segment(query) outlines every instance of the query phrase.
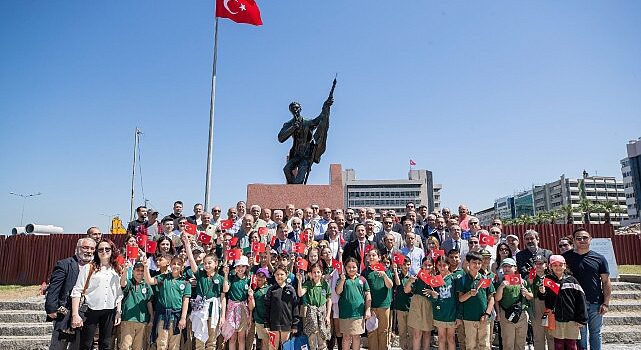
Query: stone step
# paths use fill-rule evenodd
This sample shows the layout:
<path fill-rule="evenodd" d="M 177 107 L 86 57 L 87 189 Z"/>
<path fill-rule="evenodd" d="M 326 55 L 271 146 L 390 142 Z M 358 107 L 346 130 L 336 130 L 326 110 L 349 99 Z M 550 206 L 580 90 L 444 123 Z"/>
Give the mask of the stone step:
<path fill-rule="evenodd" d="M 609 325 L 603 327 L 602 333 L 603 339 L 603 343 L 620 343 L 637 344 L 641 343 L 641 325 L 630 326 L 632 325 Z"/>
<path fill-rule="evenodd" d="M 641 299 L 641 290 L 620 290 L 616 291 L 613 291 L 611 295 L 612 300 L 613 299 Z"/>
<path fill-rule="evenodd" d="M 0 310 L 0 323 L 33 323 L 46 322 L 46 315 L 44 310 L 37 311 L 35 310 Z"/>
<path fill-rule="evenodd" d="M 623 282 L 611 282 L 613 291 L 628 290 L 636 290 L 641 291 L 641 284 L 637 283 Z"/>
<path fill-rule="evenodd" d="M 44 299 L 40 298 L 33 298 L 35 299 L 19 300 L 0 300 L 0 310 L 38 310 L 44 312 Z"/>
<path fill-rule="evenodd" d="M 641 300 L 637 299 L 619 299 L 617 300 L 611 300 L 609 307 L 609 310 L 613 312 L 631 312 L 635 311 L 637 312 L 641 312 Z"/>
<path fill-rule="evenodd" d="M 23 350 L 47 350 L 49 347 L 51 336 L 49 335 L 42 336 L 0 336 L 0 349 Z"/>
<path fill-rule="evenodd" d="M 44 336 L 52 333 L 53 323 L 46 322 L 48 323 L 0 323 L 0 336 Z"/>
<path fill-rule="evenodd" d="M 637 312 L 609 312 L 604 315 L 604 325 L 641 325 L 641 313 Z"/>

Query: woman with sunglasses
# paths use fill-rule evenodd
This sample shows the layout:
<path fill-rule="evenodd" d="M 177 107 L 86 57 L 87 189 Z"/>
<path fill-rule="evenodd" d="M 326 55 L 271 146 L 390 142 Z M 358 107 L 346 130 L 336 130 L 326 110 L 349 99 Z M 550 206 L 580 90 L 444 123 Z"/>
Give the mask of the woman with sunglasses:
<path fill-rule="evenodd" d="M 76 283 L 71 293 L 72 301 L 72 328 L 82 328 L 80 335 L 79 350 L 91 350 L 95 331 L 99 326 L 99 349 L 110 349 L 112 342 L 112 333 L 114 325 L 120 324 L 121 310 L 121 303 L 123 295 L 120 283 L 121 266 L 117 263 L 116 259 L 119 255 L 113 242 L 104 238 L 98 245 L 94 253 L 94 258 L 92 262 L 81 267 Z M 84 310 L 84 321 L 80 314 L 80 310 Z M 81 299 L 84 295 L 84 300 L 81 306 Z"/>
<path fill-rule="evenodd" d="M 505 243 L 500 243 L 497 245 L 496 256 L 496 260 L 491 267 L 491 271 L 498 276 L 498 280 L 503 280 L 503 272 L 500 268 L 502 260 L 508 258 L 512 258 L 512 251 L 509 246 Z"/>

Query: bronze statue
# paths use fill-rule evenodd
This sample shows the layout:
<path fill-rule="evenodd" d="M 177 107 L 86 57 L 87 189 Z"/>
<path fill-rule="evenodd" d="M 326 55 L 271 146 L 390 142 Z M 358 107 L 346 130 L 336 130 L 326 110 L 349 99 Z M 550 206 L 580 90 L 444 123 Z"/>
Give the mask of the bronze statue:
<path fill-rule="evenodd" d="M 305 120 L 300 114 L 302 108 L 298 102 L 293 102 L 289 105 L 289 109 L 293 116 L 293 118 L 284 124 L 278 135 L 278 139 L 280 143 L 284 142 L 291 136 L 293 139 L 293 144 L 288 156 L 286 165 L 283 169 L 288 184 L 306 184 L 313 163 L 319 163 L 322 155 L 325 151 L 326 147 L 327 132 L 329 127 L 329 122 L 330 108 L 333 103 L 333 94 L 336 84 L 336 79 L 335 77 L 327 100 L 323 104 L 322 110 L 319 116 L 310 120 Z"/>

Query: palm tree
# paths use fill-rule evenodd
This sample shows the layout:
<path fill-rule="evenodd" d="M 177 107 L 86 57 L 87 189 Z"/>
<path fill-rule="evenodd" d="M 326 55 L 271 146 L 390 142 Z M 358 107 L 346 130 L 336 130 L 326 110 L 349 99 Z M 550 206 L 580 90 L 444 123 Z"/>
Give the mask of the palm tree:
<path fill-rule="evenodd" d="M 597 209 L 594 203 L 591 201 L 587 199 L 581 199 L 578 209 L 579 209 L 583 216 L 583 223 L 588 224 L 590 221 L 590 213 L 594 211 Z"/>
<path fill-rule="evenodd" d="M 533 218 L 536 222 L 538 224 L 543 224 L 550 223 L 551 217 L 550 212 L 540 211 L 542 212 L 538 212 Z"/>
<path fill-rule="evenodd" d="M 605 223 L 609 224 L 610 222 L 611 224 L 611 214 L 613 213 L 615 214 L 624 212 L 624 210 L 620 208 L 620 206 L 616 202 L 609 200 L 608 201 L 602 202 L 598 204 L 599 210 L 601 212 L 605 213 Z"/>
<path fill-rule="evenodd" d="M 554 210 L 555 211 L 551 211 L 547 212 L 549 218 L 549 222 L 554 224 L 559 219 L 564 218 L 564 215 L 558 211 Z"/>
<path fill-rule="evenodd" d="M 571 204 L 561 206 L 558 210 L 558 214 L 565 218 L 567 224 L 572 224 L 574 223 L 573 214 L 573 210 L 574 210 Z"/>

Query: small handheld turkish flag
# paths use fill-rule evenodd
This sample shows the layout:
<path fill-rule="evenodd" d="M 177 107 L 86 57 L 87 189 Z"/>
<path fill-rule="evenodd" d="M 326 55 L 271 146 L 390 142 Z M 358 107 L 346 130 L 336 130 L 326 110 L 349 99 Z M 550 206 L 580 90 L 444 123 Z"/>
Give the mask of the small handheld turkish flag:
<path fill-rule="evenodd" d="M 304 254 L 306 248 L 305 244 L 301 243 L 293 243 L 292 248 L 293 252 L 301 254 Z"/>
<path fill-rule="evenodd" d="M 136 233 L 138 234 L 142 234 L 147 235 L 148 231 L 147 226 L 143 224 L 144 225 L 138 225 L 136 228 Z"/>
<path fill-rule="evenodd" d="M 522 279 L 520 275 L 516 274 L 512 274 L 508 275 L 505 275 L 505 279 L 508 283 L 510 285 L 521 285 L 522 283 Z"/>
<path fill-rule="evenodd" d="M 402 254 L 401 254 L 395 253 L 397 254 L 393 254 L 393 259 L 394 263 L 398 265 L 402 265 L 404 262 L 405 256 Z"/>
<path fill-rule="evenodd" d="M 340 244 L 342 248 L 345 244 L 345 241 L 343 237 L 342 238 L 342 234 L 340 238 Z"/>
<path fill-rule="evenodd" d="M 239 249 L 230 249 L 232 250 L 228 250 L 226 253 L 227 260 L 239 260 L 242 255 L 242 251 Z"/>
<path fill-rule="evenodd" d="M 418 278 L 422 280 L 425 284 L 430 285 L 429 283 L 430 281 L 431 275 L 427 272 L 426 271 L 421 269 L 418 273 L 417 276 Z"/>
<path fill-rule="evenodd" d="M 137 246 L 135 247 L 128 246 L 127 249 L 127 258 L 131 259 L 135 259 L 138 258 L 138 250 L 139 248 Z"/>
<path fill-rule="evenodd" d="M 255 253 L 260 253 L 265 252 L 266 248 L 266 244 L 261 242 L 253 242 L 251 245 L 251 251 Z"/>
<path fill-rule="evenodd" d="M 529 270 L 529 274 L 528 278 L 531 280 L 533 280 L 536 276 L 536 269 L 537 268 L 533 267 Z"/>
<path fill-rule="evenodd" d="M 483 278 L 485 279 L 481 279 L 477 287 L 477 289 L 488 288 L 491 284 L 491 280 L 487 278 Z"/>
<path fill-rule="evenodd" d="M 235 247 L 237 244 L 239 239 L 237 238 L 239 237 L 232 237 L 229 244 L 231 245 L 229 246 Z"/>
<path fill-rule="evenodd" d="M 490 246 L 494 246 L 494 237 L 488 234 L 482 233 L 479 237 L 479 243 L 483 245 L 484 244 Z"/>
<path fill-rule="evenodd" d="M 273 331 L 269 331 L 269 341 L 270 345 L 274 348 L 276 348 L 275 340 L 276 338 L 277 333 Z"/>
<path fill-rule="evenodd" d="M 116 259 L 116 260 L 119 265 L 124 265 L 125 263 L 125 258 L 121 255 L 119 255 Z"/>
<path fill-rule="evenodd" d="M 434 288 L 437 288 L 442 286 L 446 284 L 445 283 L 443 277 L 440 275 L 436 275 L 430 277 L 428 285 L 429 285 Z"/>
<path fill-rule="evenodd" d="M 212 237 L 208 234 L 205 232 L 202 231 L 198 233 L 197 240 L 202 243 L 205 244 L 209 244 L 211 241 Z"/>
<path fill-rule="evenodd" d="M 145 234 L 137 234 L 136 236 L 136 240 L 139 246 L 141 247 L 145 247 L 148 240 L 148 236 Z"/>
<path fill-rule="evenodd" d="M 258 230 L 258 234 L 261 235 L 266 235 L 268 232 L 268 228 L 266 227 L 259 227 Z"/>
<path fill-rule="evenodd" d="M 216 0 L 216 17 L 227 18 L 237 23 L 242 23 L 255 25 L 257 26 L 262 25 L 262 21 L 259 8 L 254 0 L 236 0 L 232 1 L 228 0 Z"/>
<path fill-rule="evenodd" d="M 301 243 L 305 243 L 309 242 L 310 232 L 310 230 L 306 229 L 300 235 L 300 241 Z"/>
<path fill-rule="evenodd" d="M 377 271 L 386 271 L 386 268 L 384 264 L 380 263 L 376 263 L 376 264 L 371 265 L 372 270 Z"/>
<path fill-rule="evenodd" d="M 556 294 L 558 294 L 560 287 L 560 285 L 551 279 L 547 278 L 544 278 L 543 283 L 543 285 L 551 290 Z"/>
<path fill-rule="evenodd" d="M 338 270 L 339 274 L 342 273 L 342 264 L 339 260 L 333 259 L 332 260 L 332 267 L 337 270 Z"/>
<path fill-rule="evenodd" d="M 270 246 L 274 246 L 276 241 L 277 236 L 276 238 L 276 236 L 272 236 L 270 243 Z"/>
<path fill-rule="evenodd" d="M 300 270 L 302 270 L 307 271 L 308 265 L 308 261 L 305 259 L 301 258 L 300 257 L 296 263 L 296 267 Z"/>
<path fill-rule="evenodd" d="M 431 250 L 432 258 L 434 260 L 438 259 L 439 256 L 443 256 L 445 255 L 445 251 L 443 250 L 438 250 L 434 249 L 436 250 Z"/>
<path fill-rule="evenodd" d="M 146 252 L 149 253 L 153 254 L 156 252 L 157 246 L 157 242 L 152 240 L 150 241 L 148 241 L 146 245 Z"/>
<path fill-rule="evenodd" d="M 257 285 L 256 281 L 255 280 L 255 274 L 252 274 L 250 280 L 250 285 L 252 289 L 256 289 Z"/>
<path fill-rule="evenodd" d="M 197 231 L 197 225 L 187 222 L 185 225 L 185 232 L 192 235 L 196 235 Z"/>
<path fill-rule="evenodd" d="M 230 229 L 232 228 L 234 224 L 233 220 L 229 219 L 227 220 L 221 220 L 219 225 L 221 229 L 221 230 L 225 230 Z"/>

